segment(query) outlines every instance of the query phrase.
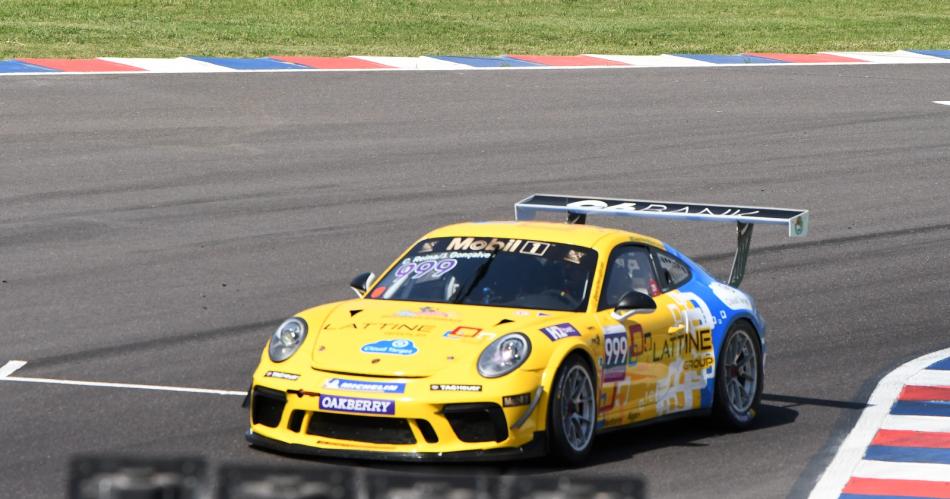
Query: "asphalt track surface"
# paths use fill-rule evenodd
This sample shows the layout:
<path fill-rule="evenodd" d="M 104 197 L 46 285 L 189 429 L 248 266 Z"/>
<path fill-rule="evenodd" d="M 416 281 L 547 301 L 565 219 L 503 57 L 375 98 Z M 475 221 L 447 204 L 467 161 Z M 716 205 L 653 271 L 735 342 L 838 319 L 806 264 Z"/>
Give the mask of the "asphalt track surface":
<path fill-rule="evenodd" d="M 267 337 L 280 320 L 310 305 L 351 296 L 346 284 L 358 271 L 380 270 L 406 245 L 432 227 L 456 221 L 512 218 L 512 203 L 533 191 L 798 207 L 812 210 L 812 233 L 804 240 L 787 240 L 782 228 L 757 229 L 746 283 L 768 321 L 769 352 L 762 412 L 755 430 L 726 435 L 699 419 L 615 433 L 598 441 L 589 466 L 567 472 L 581 476 L 645 477 L 652 497 L 777 497 L 806 494 L 853 423 L 878 378 L 904 361 L 950 345 L 946 314 L 950 283 L 950 108 L 931 102 L 950 99 L 950 66 L 883 66 L 468 72 L 162 75 L 3 78 L 0 87 L 0 365 L 13 358 L 30 362 L 15 375 L 24 376 L 244 390 Z M 53 498 L 63 494 L 69 456 L 78 453 L 205 456 L 213 462 L 309 465 L 313 463 L 249 449 L 242 437 L 247 417 L 239 397 L 0 382 L 0 496 Z M 734 247 L 734 228 L 727 224 L 607 221 L 663 238 L 724 276 Z M 468 472 L 472 467 L 395 465 L 326 460 L 331 465 L 396 469 L 408 472 Z M 538 474 L 551 477 L 563 472 L 538 461 L 484 467 L 490 472 Z"/>

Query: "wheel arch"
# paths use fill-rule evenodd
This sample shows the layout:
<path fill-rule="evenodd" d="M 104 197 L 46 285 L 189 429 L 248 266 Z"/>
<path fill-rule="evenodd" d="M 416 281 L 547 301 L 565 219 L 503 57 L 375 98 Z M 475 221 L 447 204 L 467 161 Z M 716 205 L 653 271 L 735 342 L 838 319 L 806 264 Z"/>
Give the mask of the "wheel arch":
<path fill-rule="evenodd" d="M 543 392 L 542 398 L 538 405 L 536 414 L 539 430 L 546 431 L 547 427 L 550 397 L 557 374 L 563 364 L 570 356 L 575 355 L 581 358 L 587 365 L 594 377 L 595 389 L 595 396 L 599 398 L 600 388 L 600 373 L 596 366 L 595 355 L 589 346 L 580 342 L 566 344 L 556 349 L 550 357 L 547 366 L 542 374 L 541 381 Z"/>

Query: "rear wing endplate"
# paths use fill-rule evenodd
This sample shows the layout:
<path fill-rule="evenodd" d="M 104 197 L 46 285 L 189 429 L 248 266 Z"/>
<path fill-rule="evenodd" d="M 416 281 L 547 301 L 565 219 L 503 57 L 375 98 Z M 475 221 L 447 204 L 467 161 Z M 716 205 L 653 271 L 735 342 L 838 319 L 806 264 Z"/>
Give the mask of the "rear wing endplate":
<path fill-rule="evenodd" d="M 730 285 L 737 287 L 743 279 L 750 244 L 753 224 L 768 224 L 787 225 L 789 237 L 802 237 L 808 234 L 809 217 L 808 210 L 744 206 L 605 198 L 542 194 L 535 194 L 515 204 L 515 215 L 517 220 L 533 220 L 538 212 L 559 212 L 567 214 L 567 223 L 585 223 L 587 215 L 660 218 L 678 220 L 736 222 L 738 235 L 737 250 L 729 280 Z"/>

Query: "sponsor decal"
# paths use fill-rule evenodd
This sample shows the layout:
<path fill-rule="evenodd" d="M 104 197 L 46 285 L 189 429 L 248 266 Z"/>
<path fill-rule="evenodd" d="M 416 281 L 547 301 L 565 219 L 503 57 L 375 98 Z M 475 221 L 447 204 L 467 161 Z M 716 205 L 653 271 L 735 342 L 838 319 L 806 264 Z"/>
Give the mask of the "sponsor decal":
<path fill-rule="evenodd" d="M 392 393 L 404 393 L 405 389 L 405 383 L 377 382 L 371 382 L 336 378 L 326 381 L 323 388 L 337 390 L 363 392 Z"/>
<path fill-rule="evenodd" d="M 403 339 L 397 339 L 393 340 L 381 340 L 365 345 L 360 349 L 364 353 L 409 356 L 413 355 L 419 351 L 411 340 Z"/>
<path fill-rule="evenodd" d="M 490 332 L 481 332 L 476 335 L 477 340 L 478 339 L 485 339 L 490 340 L 495 338 L 497 334 Z"/>
<path fill-rule="evenodd" d="M 430 384 L 430 391 L 441 391 L 464 392 L 478 392 L 482 391 L 482 385 L 452 384 Z"/>
<path fill-rule="evenodd" d="M 582 259 L 586 253 L 571 249 L 569 250 L 564 258 L 565 261 L 576 264 L 580 264 Z"/>
<path fill-rule="evenodd" d="M 383 295 L 387 288 L 387 287 L 383 286 L 379 286 L 373 290 L 371 294 L 371 298 L 378 298 Z"/>
<path fill-rule="evenodd" d="M 714 365 L 714 359 L 712 354 L 708 354 L 704 357 L 699 359 L 692 359 L 684 361 L 684 369 L 691 370 L 704 370 L 709 368 Z"/>
<path fill-rule="evenodd" d="M 660 345 L 651 341 L 652 347 L 652 359 L 654 362 L 671 359 L 675 356 L 681 358 L 690 357 L 694 352 L 699 353 L 708 351 L 712 352 L 712 337 L 711 330 L 707 329 L 698 331 L 689 331 L 666 340 Z"/>
<path fill-rule="evenodd" d="M 447 251 L 482 251 L 491 253 L 496 251 L 509 252 L 518 252 L 535 256 L 543 256 L 550 247 L 549 243 L 534 241 L 528 241 L 516 239 L 478 239 L 471 237 L 466 238 L 456 237 L 451 240 L 447 247 Z"/>
<path fill-rule="evenodd" d="M 427 242 L 423 242 L 420 248 L 419 252 L 422 253 L 429 253 L 433 251 L 434 251 L 436 242 L 434 241 L 425 241 Z"/>
<path fill-rule="evenodd" d="M 432 332 L 434 326 L 418 324 L 416 325 L 391 322 L 369 322 L 365 323 L 327 323 L 322 329 L 327 331 L 346 330 L 379 330 L 389 332 L 408 332 L 427 333 Z"/>
<path fill-rule="evenodd" d="M 715 282 L 710 284 L 710 288 L 717 298 L 726 306 L 733 310 L 752 310 L 752 303 L 748 296 L 744 293 L 730 286 L 720 283 Z"/>
<path fill-rule="evenodd" d="M 447 331 L 443 336 L 450 337 L 474 337 L 478 335 L 482 330 L 479 328 L 460 326 L 451 331 Z"/>
<path fill-rule="evenodd" d="M 449 319 L 455 316 L 455 314 L 439 310 L 429 306 L 425 306 L 416 311 L 404 310 L 396 312 L 395 317 L 423 317 L 439 319 Z"/>
<path fill-rule="evenodd" d="M 614 212 L 638 212 L 671 213 L 690 215 L 737 216 L 755 216 L 760 214 L 760 210 L 741 207 L 727 207 L 670 203 L 634 202 L 617 202 L 609 203 L 603 200 L 580 200 L 567 203 L 566 208 L 591 208 Z"/>
<path fill-rule="evenodd" d="M 287 373 L 276 371 L 269 371 L 265 373 L 265 377 L 269 377 L 274 378 L 289 380 L 293 381 L 299 379 L 300 376 L 296 374 Z"/>
<path fill-rule="evenodd" d="M 367 414 L 384 414 L 391 415 L 395 414 L 395 401 L 389 400 L 367 399 L 321 394 L 319 398 L 319 406 L 321 410 L 352 413 Z"/>
<path fill-rule="evenodd" d="M 564 323 L 543 328 L 539 330 L 546 335 L 551 341 L 557 341 L 564 338 L 572 336 L 580 336 L 580 332 L 569 323 Z"/>
<path fill-rule="evenodd" d="M 662 346 L 654 344 L 652 356 L 668 364 L 667 373 L 657 379 L 655 402 L 658 416 L 685 410 L 698 408 L 702 401 L 702 391 L 713 377 L 715 369 L 715 359 L 713 355 L 712 329 L 717 322 L 704 300 L 694 293 L 677 291 L 669 294 L 675 303 L 667 305 L 674 318 L 674 326 L 684 326 L 684 332 L 663 342 Z M 700 366 L 707 364 L 706 358 L 712 359 L 713 363 L 706 369 L 696 369 Z"/>
<path fill-rule="evenodd" d="M 452 314 L 445 312 L 439 310 L 429 306 L 424 306 L 419 309 L 418 315 L 423 316 L 432 317 L 436 317 L 449 318 Z"/>
<path fill-rule="evenodd" d="M 630 344 L 627 333 L 624 329 L 618 332 L 604 334 L 604 382 L 622 381 L 625 377 L 627 364 L 630 356 Z"/>
<path fill-rule="evenodd" d="M 513 407 L 518 406 L 529 405 L 531 400 L 531 393 L 525 393 L 520 395 L 510 396 L 503 396 L 503 407 Z"/>
<path fill-rule="evenodd" d="M 652 338 L 650 333 L 645 334 L 641 325 L 637 324 L 631 324 L 629 327 L 631 355 L 631 364 L 636 364 L 637 357 L 643 354 L 646 348 L 646 344 L 647 338 Z"/>
<path fill-rule="evenodd" d="M 601 392 L 600 398 L 599 409 L 603 412 L 611 409 L 614 407 L 616 398 L 616 388 L 613 384 L 608 386 L 604 386 Z"/>

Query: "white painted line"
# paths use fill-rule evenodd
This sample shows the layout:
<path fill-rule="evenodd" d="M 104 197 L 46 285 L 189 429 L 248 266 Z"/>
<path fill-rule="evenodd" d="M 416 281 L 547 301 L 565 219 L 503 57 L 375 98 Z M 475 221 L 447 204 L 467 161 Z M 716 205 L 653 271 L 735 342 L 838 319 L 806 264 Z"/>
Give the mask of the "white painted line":
<path fill-rule="evenodd" d="M 123 58 L 103 57 L 99 59 L 144 69 L 146 71 L 156 73 L 197 73 L 220 72 L 236 72 L 237 70 L 185 57 L 171 58 L 166 59 L 160 58 Z"/>
<path fill-rule="evenodd" d="M 167 386 L 102 382 L 82 381 L 24 377 L 12 377 L 11 374 L 25 365 L 25 361 L 8 361 L 0 370 L 0 382 L 12 381 L 18 382 L 97 387 L 133 389 L 192 393 L 237 396 L 246 396 L 247 392 L 184 387 Z"/>
<path fill-rule="evenodd" d="M 950 101 L 933 101 L 933 103 L 937 104 L 942 105 L 950 106 Z"/>
<path fill-rule="evenodd" d="M 891 52 L 820 52 L 823 54 L 828 54 L 857 59 L 879 64 L 898 64 L 943 63 L 950 63 L 950 59 L 945 59 L 940 57 L 930 56 L 902 50 Z"/>
<path fill-rule="evenodd" d="M 583 54 L 593 57 L 610 60 L 641 67 L 684 67 L 707 66 L 715 66 L 716 64 L 710 62 L 664 54 L 665 55 L 637 56 L 613 55 Z"/>
<path fill-rule="evenodd" d="M 945 432 L 950 433 L 950 417 L 930 416 L 904 415 L 888 415 L 882 424 L 881 428 L 891 430 L 901 430 L 927 432 Z"/>
<path fill-rule="evenodd" d="M 352 56 L 356 58 L 400 69 L 423 70 L 441 70 L 464 69 L 472 69 L 472 67 L 467 65 L 428 57 L 398 57 L 376 56 Z"/>
<path fill-rule="evenodd" d="M 883 422 L 889 414 L 890 409 L 908 379 L 935 362 L 950 355 L 950 348 L 948 348 L 919 357 L 904 364 L 887 375 L 881 380 L 868 400 L 868 407 L 864 409 L 857 423 L 839 448 L 834 458 L 817 483 L 809 497 L 814 499 L 825 498 L 838 498 L 852 473 L 861 461 L 866 449 Z M 916 466 L 920 463 L 912 463 Z M 887 463 L 893 465 L 898 463 Z"/>
<path fill-rule="evenodd" d="M 2 367 L 0 367 L 0 379 L 6 378 L 14 372 L 23 367 L 27 362 L 23 361 L 13 360 L 8 362 Z"/>
<path fill-rule="evenodd" d="M 910 378 L 906 383 L 910 385 L 923 386 L 943 386 L 950 387 L 950 370 L 923 370 Z"/>
<path fill-rule="evenodd" d="M 899 480 L 914 480 L 946 482 L 950 477 L 950 465 L 931 463 L 913 463 L 882 461 L 862 460 L 854 470 L 853 476 L 868 478 Z"/>

